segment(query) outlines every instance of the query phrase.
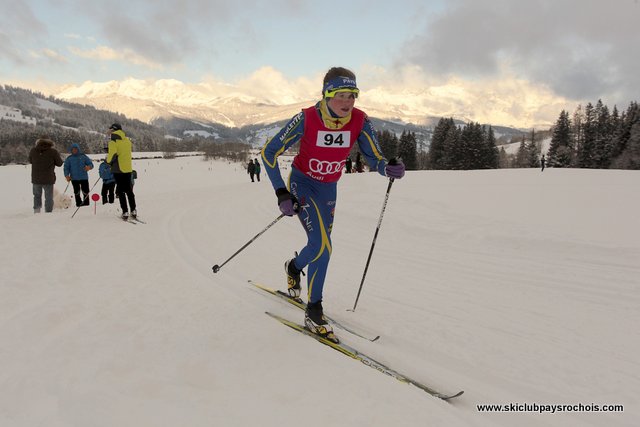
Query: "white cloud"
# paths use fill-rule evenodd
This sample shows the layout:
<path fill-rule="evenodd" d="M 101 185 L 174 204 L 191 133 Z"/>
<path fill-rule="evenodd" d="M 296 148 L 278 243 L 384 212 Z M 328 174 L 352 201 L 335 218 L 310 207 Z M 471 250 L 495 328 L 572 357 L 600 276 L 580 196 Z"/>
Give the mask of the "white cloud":
<path fill-rule="evenodd" d="M 610 102 L 632 101 L 640 87 L 640 56 L 631 52 L 637 51 L 640 39 L 637 22 L 640 16 L 640 4 L 633 0 L 622 0 L 613 3 L 596 0 L 569 1 L 565 0 L 531 0 L 524 2 L 505 0 L 452 0 L 441 14 L 433 16 L 422 32 L 406 43 L 397 58 L 400 64 L 410 63 L 420 65 L 433 74 L 489 77 L 494 79 L 509 78 L 505 71 L 531 81 L 538 85 L 546 85 L 559 95 L 578 101 L 602 99 Z"/>
<path fill-rule="evenodd" d="M 46 57 L 56 62 L 64 63 L 68 62 L 66 58 L 58 52 L 54 50 L 46 48 L 45 48 L 43 49 L 42 50 L 42 54 Z"/>
<path fill-rule="evenodd" d="M 162 65 L 152 61 L 140 55 L 129 49 L 116 50 L 106 46 L 101 46 L 91 49 L 82 49 L 72 46 L 67 48 L 75 55 L 83 58 L 104 61 L 122 61 L 146 67 L 152 69 L 163 69 Z"/>
<path fill-rule="evenodd" d="M 452 117 L 484 123 L 525 128 L 547 126 L 555 122 L 562 108 L 571 112 L 576 106 L 574 101 L 558 95 L 547 86 L 524 79 L 508 72 L 504 65 L 499 75 L 474 78 L 450 75 L 446 76 L 434 76 L 425 71 L 421 66 L 412 65 L 390 70 L 378 66 L 366 67 L 358 76 L 358 83 L 362 91 L 358 104 L 380 112 L 396 113 L 398 117 L 408 116 L 417 121 L 427 116 L 442 117 Z"/>
<path fill-rule="evenodd" d="M 68 64 L 68 61 L 63 55 L 56 51 L 52 49 L 46 48 L 36 50 L 28 50 L 29 57 L 37 61 L 45 58 L 53 62 L 64 64 Z"/>
<path fill-rule="evenodd" d="M 317 81 L 305 77 L 301 77 L 296 79 L 290 79 L 285 76 L 279 71 L 270 66 L 265 66 L 260 68 L 247 77 L 241 79 L 234 83 L 240 90 L 248 92 L 255 96 L 263 99 L 267 102 L 280 105 L 292 104 L 312 99 L 320 94 L 322 85 L 320 76 Z"/>

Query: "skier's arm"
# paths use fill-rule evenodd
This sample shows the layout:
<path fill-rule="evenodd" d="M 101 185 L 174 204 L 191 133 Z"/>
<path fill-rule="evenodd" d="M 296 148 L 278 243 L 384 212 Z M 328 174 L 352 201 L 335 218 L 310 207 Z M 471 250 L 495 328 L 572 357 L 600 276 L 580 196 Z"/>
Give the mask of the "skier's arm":
<path fill-rule="evenodd" d="M 108 152 L 106 162 L 110 165 L 112 165 L 114 156 L 117 152 L 117 148 L 115 143 L 112 139 L 108 144 Z"/>
<path fill-rule="evenodd" d="M 63 161 L 59 153 L 59 152 L 56 151 L 54 157 L 54 164 L 59 167 L 63 165 Z"/>
<path fill-rule="evenodd" d="M 387 162 L 382 153 L 373 126 L 368 118 L 366 117 L 363 128 L 357 140 L 360 149 L 370 168 L 377 171 L 381 175 L 385 176 L 385 167 Z"/>
<path fill-rule="evenodd" d="M 274 136 L 266 142 L 261 152 L 261 157 L 267 174 L 275 191 L 286 187 L 280 171 L 277 158 L 285 151 L 301 139 L 304 131 L 304 113 L 301 112 L 295 116 Z"/>

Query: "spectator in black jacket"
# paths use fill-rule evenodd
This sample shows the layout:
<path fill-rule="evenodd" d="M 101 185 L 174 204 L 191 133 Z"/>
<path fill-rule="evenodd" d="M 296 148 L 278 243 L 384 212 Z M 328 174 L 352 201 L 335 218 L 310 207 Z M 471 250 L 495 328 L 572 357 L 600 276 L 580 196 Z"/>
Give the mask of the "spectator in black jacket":
<path fill-rule="evenodd" d="M 252 160 L 249 160 L 247 167 L 247 171 L 250 176 L 251 180 L 251 182 L 254 182 L 255 166 L 255 165 Z"/>
<path fill-rule="evenodd" d="M 53 196 L 53 188 L 56 180 L 55 169 L 56 166 L 61 167 L 63 162 L 59 153 L 54 147 L 54 142 L 47 136 L 41 136 L 36 142 L 36 146 L 30 150 L 28 161 L 32 164 L 31 179 L 33 190 L 33 205 L 34 213 L 40 213 L 42 206 L 42 196 L 43 190 L 45 197 L 45 212 L 52 212 L 54 203 Z"/>

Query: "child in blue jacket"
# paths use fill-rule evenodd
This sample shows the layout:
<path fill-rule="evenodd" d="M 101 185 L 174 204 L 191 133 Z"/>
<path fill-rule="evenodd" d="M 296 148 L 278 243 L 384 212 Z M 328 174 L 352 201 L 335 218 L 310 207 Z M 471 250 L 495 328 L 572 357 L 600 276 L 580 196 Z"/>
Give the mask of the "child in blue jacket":
<path fill-rule="evenodd" d="M 77 207 L 90 205 L 89 194 L 89 190 L 88 171 L 93 169 L 93 163 L 90 158 L 81 151 L 80 147 L 77 143 L 73 143 L 70 148 L 71 155 L 66 158 L 64 162 L 64 173 L 66 180 L 71 182 L 74 190 L 76 205 Z M 83 194 L 83 198 L 80 197 L 80 190 Z"/>
<path fill-rule="evenodd" d="M 103 159 L 99 167 L 99 173 L 100 177 L 103 181 L 101 193 L 102 197 L 102 204 L 110 203 L 110 204 L 114 203 L 114 191 L 116 183 L 110 166 L 106 161 L 106 159 Z"/>

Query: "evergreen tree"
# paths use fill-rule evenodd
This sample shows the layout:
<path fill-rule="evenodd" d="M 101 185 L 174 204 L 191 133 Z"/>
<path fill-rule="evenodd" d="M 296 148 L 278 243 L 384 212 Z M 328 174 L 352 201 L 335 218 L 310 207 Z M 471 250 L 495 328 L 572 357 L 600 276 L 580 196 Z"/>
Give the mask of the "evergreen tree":
<path fill-rule="evenodd" d="M 640 108 L 636 102 L 633 102 L 622 116 L 620 122 L 620 128 L 617 133 L 616 142 L 616 149 L 621 154 L 613 161 L 613 167 L 627 169 L 640 169 Z"/>
<path fill-rule="evenodd" d="M 599 100 L 598 101 L 595 108 L 595 125 L 594 158 L 593 166 L 599 168 L 608 168 L 611 162 L 612 142 L 614 130 L 612 126 L 612 122 L 608 107 Z"/>
<path fill-rule="evenodd" d="M 531 168 L 538 167 L 539 163 L 540 152 L 536 140 L 535 129 L 532 129 L 531 134 L 531 139 L 530 143 L 526 145 L 526 166 Z"/>
<path fill-rule="evenodd" d="M 589 102 L 585 108 L 582 126 L 582 143 L 579 147 L 578 154 L 578 167 L 585 168 L 591 168 L 596 167 L 596 136 L 597 138 L 596 114 L 595 109 L 591 103 Z"/>
<path fill-rule="evenodd" d="M 448 128 L 447 132 L 444 139 L 443 156 L 441 163 L 442 165 L 441 169 L 445 169 L 449 170 L 453 169 L 457 169 L 455 151 L 460 144 L 461 134 L 461 130 L 455 125 Z"/>
<path fill-rule="evenodd" d="M 526 139 L 523 134 L 519 148 L 518 148 L 515 160 L 515 167 L 519 168 L 528 167 L 528 151 L 526 143 Z"/>
<path fill-rule="evenodd" d="M 428 153 L 428 167 L 432 169 L 447 169 L 445 162 L 446 153 L 445 150 L 445 145 L 450 129 L 455 128 L 454 118 L 447 119 L 441 118 L 434 129 Z"/>
<path fill-rule="evenodd" d="M 552 135 L 551 142 L 548 153 L 548 162 L 550 166 L 559 167 L 568 167 L 571 163 L 571 140 L 572 138 L 571 123 L 568 112 L 562 110 L 558 119 L 552 131 Z"/>
<path fill-rule="evenodd" d="M 498 150 L 496 146 L 496 138 L 493 129 L 490 125 L 484 137 L 484 147 L 482 159 L 482 163 L 479 167 L 483 169 L 487 168 L 491 168 L 491 169 L 500 167 L 500 155 Z"/>
<path fill-rule="evenodd" d="M 501 168 L 508 168 L 512 166 L 510 163 L 511 160 L 504 147 L 500 147 L 498 157 L 498 167 Z"/>
<path fill-rule="evenodd" d="M 407 170 L 417 170 L 417 142 L 415 136 L 415 134 L 407 131 L 403 131 L 398 146 L 397 157 L 400 157 L 405 165 Z"/>
<path fill-rule="evenodd" d="M 572 131 L 571 133 L 573 138 L 571 146 L 571 160 L 572 158 L 571 166 L 578 166 L 578 159 L 584 139 L 583 125 L 584 117 L 584 112 L 582 107 L 583 106 L 579 105 L 574 113 L 572 123 Z"/>
<path fill-rule="evenodd" d="M 388 159 L 395 157 L 397 157 L 398 145 L 398 139 L 396 135 L 385 129 L 381 132 L 377 132 L 378 139 L 383 155 Z"/>

